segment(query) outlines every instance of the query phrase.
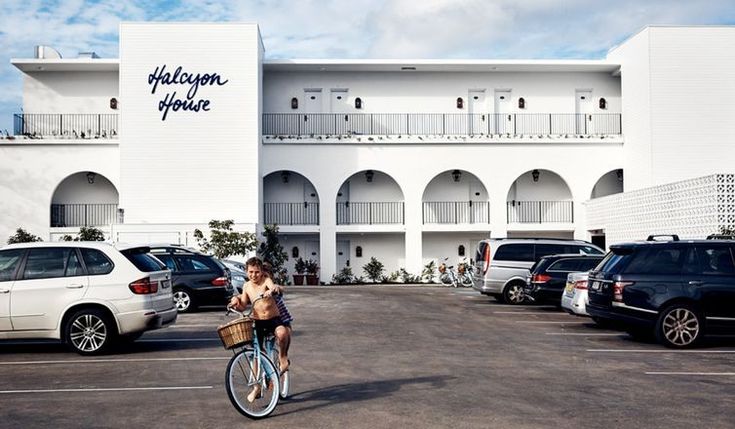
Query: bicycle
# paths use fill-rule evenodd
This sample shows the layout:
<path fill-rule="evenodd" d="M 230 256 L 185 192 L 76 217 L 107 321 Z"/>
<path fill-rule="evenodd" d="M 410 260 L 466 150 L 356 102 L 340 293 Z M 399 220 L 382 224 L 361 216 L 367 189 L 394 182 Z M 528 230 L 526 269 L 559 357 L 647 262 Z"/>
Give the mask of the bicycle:
<path fill-rule="evenodd" d="M 218 333 L 226 349 L 233 350 L 233 356 L 226 367 L 226 388 L 230 401 L 239 412 L 249 418 L 258 419 L 268 416 L 273 412 L 281 398 L 287 398 L 290 385 L 290 371 L 280 373 L 277 344 L 274 335 L 266 336 L 262 350 L 258 340 L 254 326 L 254 321 L 249 317 L 251 313 L 244 313 L 228 307 L 227 316 L 232 312 L 239 313 L 241 317 L 218 328 Z"/>
<path fill-rule="evenodd" d="M 439 265 L 439 279 L 442 284 L 451 285 L 456 288 L 460 286 L 467 287 L 473 287 L 472 273 L 473 268 L 470 264 L 463 262 L 459 263 L 456 271 L 453 266 L 447 266 L 446 262 L 449 258 L 445 258 Z"/>

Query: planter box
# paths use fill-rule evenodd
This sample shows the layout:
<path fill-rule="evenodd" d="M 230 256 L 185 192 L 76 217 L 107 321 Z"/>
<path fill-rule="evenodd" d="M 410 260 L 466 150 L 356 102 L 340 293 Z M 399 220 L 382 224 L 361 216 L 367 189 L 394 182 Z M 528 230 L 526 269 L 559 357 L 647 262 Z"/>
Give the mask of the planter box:
<path fill-rule="evenodd" d="M 293 281 L 294 285 L 303 285 L 304 283 L 304 281 L 305 275 L 301 274 L 294 274 L 293 277 Z"/>
<path fill-rule="evenodd" d="M 319 279 L 317 275 L 306 275 L 306 281 L 307 285 L 318 285 L 319 283 Z"/>

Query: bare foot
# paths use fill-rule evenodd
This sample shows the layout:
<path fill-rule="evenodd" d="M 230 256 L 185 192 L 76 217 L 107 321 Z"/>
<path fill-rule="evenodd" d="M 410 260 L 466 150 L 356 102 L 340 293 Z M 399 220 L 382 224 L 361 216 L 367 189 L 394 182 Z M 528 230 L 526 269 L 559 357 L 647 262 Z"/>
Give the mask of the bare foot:
<path fill-rule="evenodd" d="M 287 371 L 288 371 L 290 364 L 290 359 L 286 358 L 280 358 L 279 356 L 279 360 L 280 372 L 283 373 Z"/>
<path fill-rule="evenodd" d="M 255 385 L 247 397 L 248 402 L 252 402 L 259 397 L 261 393 L 261 389 L 260 385 Z"/>

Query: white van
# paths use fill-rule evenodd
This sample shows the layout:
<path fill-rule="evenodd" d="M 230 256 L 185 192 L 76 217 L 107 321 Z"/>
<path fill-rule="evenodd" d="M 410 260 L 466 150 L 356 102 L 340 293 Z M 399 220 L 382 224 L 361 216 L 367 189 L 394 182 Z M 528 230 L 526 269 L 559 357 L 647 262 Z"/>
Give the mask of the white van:
<path fill-rule="evenodd" d="M 544 238 L 493 238 L 483 240 L 478 243 L 474 259 L 475 267 L 473 278 L 473 288 L 486 295 L 494 296 L 497 300 L 510 304 L 520 304 L 525 301 L 524 288 L 532 265 L 542 257 L 554 254 L 597 254 L 601 255 L 605 253 L 602 249 L 588 242 L 580 240 Z"/>

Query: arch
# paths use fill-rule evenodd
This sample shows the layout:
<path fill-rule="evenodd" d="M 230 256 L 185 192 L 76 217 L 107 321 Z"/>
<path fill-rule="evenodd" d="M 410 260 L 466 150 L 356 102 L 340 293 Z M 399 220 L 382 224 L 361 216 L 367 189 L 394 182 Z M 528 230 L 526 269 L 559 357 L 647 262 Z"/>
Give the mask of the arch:
<path fill-rule="evenodd" d="M 349 184 L 353 183 L 361 185 L 371 183 L 372 192 L 362 195 L 362 198 L 354 201 L 368 201 L 362 199 L 378 194 L 382 191 L 386 191 L 392 189 L 394 192 L 387 194 L 391 201 L 401 201 L 405 200 L 404 194 L 403 190 L 397 181 L 390 175 L 381 170 L 371 169 L 364 169 L 354 173 L 343 180 L 337 192 L 336 201 L 345 201 L 347 197 L 351 197 L 352 193 Z M 367 190 L 367 185 L 358 187 L 363 190 Z M 372 178 L 368 178 L 369 173 L 372 173 Z M 344 192 L 347 185 L 347 193 Z"/>
<path fill-rule="evenodd" d="M 319 208 L 320 198 L 317 190 L 313 183 L 303 175 L 293 170 L 281 169 L 270 172 L 263 177 L 263 223 L 268 224 L 291 225 L 319 225 Z"/>
<path fill-rule="evenodd" d="M 602 175 L 595 183 L 590 193 L 590 199 L 598 198 L 618 193 L 622 193 L 624 189 L 624 172 L 622 168 L 618 168 L 610 171 Z"/>
<path fill-rule="evenodd" d="M 365 169 L 357 172 L 345 179 L 339 187 L 335 198 L 337 209 L 337 225 L 360 224 L 401 224 L 405 223 L 404 214 L 405 200 L 403 190 L 394 178 L 382 171 L 369 169 Z"/>
<path fill-rule="evenodd" d="M 572 196 L 571 189 L 565 179 L 557 173 L 551 170 L 541 169 L 529 169 L 517 177 L 511 185 L 508 191 L 506 201 L 527 199 L 540 200 L 546 199 L 549 200 L 555 199 L 568 200 L 572 200 Z M 538 171 L 538 181 L 534 181 L 533 172 Z"/>
<path fill-rule="evenodd" d="M 120 222 L 118 210 L 119 198 L 119 193 L 116 186 L 104 175 L 95 171 L 80 171 L 69 175 L 59 182 L 52 193 L 50 203 L 50 227 L 65 227 L 103 225 Z"/>
<path fill-rule="evenodd" d="M 518 176 L 511 185 L 506 196 L 507 218 L 507 223 L 540 223 L 553 222 L 572 223 L 574 219 L 573 198 L 570 187 L 564 179 L 554 171 L 542 169 L 531 169 Z"/>
<path fill-rule="evenodd" d="M 427 224 L 489 223 L 489 197 L 487 189 L 477 176 L 465 170 L 455 169 L 441 172 L 432 178 L 426 185 L 422 194 L 422 223 Z"/>

